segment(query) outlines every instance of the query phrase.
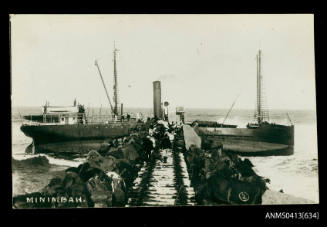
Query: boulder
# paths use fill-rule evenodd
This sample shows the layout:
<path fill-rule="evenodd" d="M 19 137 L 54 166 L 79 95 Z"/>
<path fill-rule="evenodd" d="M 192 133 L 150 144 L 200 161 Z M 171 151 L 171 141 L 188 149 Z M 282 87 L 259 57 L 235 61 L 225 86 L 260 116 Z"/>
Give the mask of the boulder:
<path fill-rule="evenodd" d="M 122 148 L 122 151 L 124 155 L 124 159 L 129 160 L 127 161 L 133 162 L 140 157 L 136 149 L 133 144 L 130 144 L 126 145 L 126 146 Z"/>
<path fill-rule="evenodd" d="M 240 173 L 241 173 L 243 177 L 246 177 L 255 176 L 256 174 L 253 169 L 252 170 L 253 165 L 249 159 L 244 159 L 244 161 L 239 161 L 236 166 L 236 167 Z"/>
<path fill-rule="evenodd" d="M 62 182 L 63 182 L 63 189 L 71 196 L 77 196 L 81 195 L 81 196 L 85 195 L 85 186 L 84 182 L 77 173 L 73 172 L 67 172 L 65 177 Z"/>
<path fill-rule="evenodd" d="M 105 157 L 101 156 L 97 151 L 93 150 L 91 151 L 90 151 L 87 158 L 87 162 L 89 163 L 91 167 L 98 168 L 105 172 L 110 171 L 112 171 L 115 167 L 116 159 L 110 155 Z"/>
<path fill-rule="evenodd" d="M 126 186 L 124 181 L 120 175 L 115 172 L 110 171 L 105 173 L 104 172 L 100 172 L 93 176 L 86 182 L 86 186 L 89 193 L 91 199 L 95 207 L 102 207 L 123 206 L 127 203 L 127 195 Z"/>
<path fill-rule="evenodd" d="M 107 155 L 108 157 L 109 155 L 115 157 L 117 159 L 123 159 L 124 157 L 124 153 L 123 153 L 121 148 L 117 147 L 111 147 L 108 152 Z"/>
<path fill-rule="evenodd" d="M 113 203 L 112 202 L 112 191 L 111 180 L 107 175 L 102 172 L 99 172 L 88 180 L 86 183 L 86 187 L 92 201 L 94 205 L 94 207 L 101 207 L 99 208 L 106 207 L 112 207 Z"/>
<path fill-rule="evenodd" d="M 56 196 L 63 196 L 66 198 L 81 198 L 81 202 L 71 204 L 67 203 L 63 203 L 63 204 L 59 203 L 57 207 L 70 207 L 72 206 L 77 207 L 75 206 L 84 207 L 88 207 L 88 200 L 89 200 L 87 191 L 85 183 L 76 172 L 67 172 L 65 177 L 62 182 L 62 186 L 60 189 L 59 186 L 57 191 Z"/>
<path fill-rule="evenodd" d="M 131 136 L 127 143 L 125 144 L 133 144 L 137 149 L 137 150 L 141 149 L 142 143 L 142 138 L 144 137 L 140 137 L 139 135 L 137 136 Z"/>
<path fill-rule="evenodd" d="M 83 189 L 76 186 L 72 188 L 70 183 L 73 179 L 75 183 L 78 182 L 78 178 L 76 179 L 74 178 L 71 180 L 72 177 L 76 177 L 76 172 L 78 172 L 82 181 L 86 182 L 87 193 L 86 193 L 88 201 L 89 206 L 101 207 L 120 206 L 124 206 L 127 200 L 126 189 L 125 183 L 123 179 L 118 173 L 110 171 L 104 171 L 105 168 L 101 169 L 95 167 L 90 165 L 90 163 L 85 163 L 76 168 L 71 168 L 70 173 L 71 174 L 67 173 L 67 176 L 72 176 L 67 178 L 65 185 L 68 190 L 73 190 L 77 191 Z"/>
<path fill-rule="evenodd" d="M 222 177 L 219 175 L 212 175 L 208 178 L 207 183 L 207 190 L 209 191 L 206 193 L 210 195 L 207 199 L 217 202 L 218 201 L 223 201 L 226 203 L 230 203 L 229 196 L 230 198 L 231 187 L 230 183 L 226 178 Z"/>
<path fill-rule="evenodd" d="M 124 160 L 120 159 L 122 160 L 117 160 L 115 171 L 116 172 L 124 179 L 124 183 L 125 182 L 127 187 L 130 187 L 133 183 L 134 180 L 137 175 L 138 171 L 137 167 L 133 167 L 130 163 L 125 160 Z"/>
<path fill-rule="evenodd" d="M 111 180 L 111 184 L 113 196 L 112 200 L 113 206 L 123 206 L 126 204 L 127 200 L 127 192 L 125 183 L 121 176 L 114 172 L 107 172 L 106 174 Z"/>
<path fill-rule="evenodd" d="M 49 195 L 54 195 L 60 191 L 61 189 L 62 191 L 62 186 L 63 182 L 61 181 L 64 181 L 60 178 L 55 178 L 51 179 L 48 185 L 44 188 L 43 188 L 41 192 Z"/>
<path fill-rule="evenodd" d="M 78 168 L 73 169 L 69 169 L 66 171 L 70 171 L 78 173 L 82 180 L 85 182 L 92 177 L 97 174 L 101 174 L 101 172 L 104 172 L 101 169 L 94 167 L 91 166 L 90 163 L 86 162 L 78 166 Z"/>

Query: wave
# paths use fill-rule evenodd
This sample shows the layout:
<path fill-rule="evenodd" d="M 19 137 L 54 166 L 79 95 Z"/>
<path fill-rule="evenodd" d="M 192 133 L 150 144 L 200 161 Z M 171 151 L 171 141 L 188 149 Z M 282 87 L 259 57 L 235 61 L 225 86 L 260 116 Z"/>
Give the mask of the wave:
<path fill-rule="evenodd" d="M 12 161 L 13 169 L 19 169 L 25 167 L 33 167 L 31 168 L 40 167 L 48 167 L 51 165 L 61 166 L 70 167 L 76 167 L 81 164 L 85 161 L 85 158 L 77 158 L 73 160 L 71 160 L 55 158 L 45 154 L 36 154 L 38 155 L 32 154 L 15 154 L 17 155 L 13 155 Z"/>
<path fill-rule="evenodd" d="M 50 164 L 62 166 L 73 167 L 77 167 L 85 161 L 85 159 L 79 158 L 77 158 L 73 160 L 62 159 L 50 157 L 51 156 L 46 156 L 49 160 Z"/>

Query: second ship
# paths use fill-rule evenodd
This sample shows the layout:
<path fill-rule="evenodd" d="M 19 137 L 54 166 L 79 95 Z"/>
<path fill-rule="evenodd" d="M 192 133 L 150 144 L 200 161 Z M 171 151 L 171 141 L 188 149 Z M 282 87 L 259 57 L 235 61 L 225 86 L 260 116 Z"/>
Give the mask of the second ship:
<path fill-rule="evenodd" d="M 237 128 L 237 125 L 227 125 L 227 124 L 209 121 L 194 121 L 192 125 L 199 136 L 201 136 L 202 140 L 211 141 L 213 144 L 222 143 L 224 147 L 224 150 L 233 152 L 245 156 L 291 155 L 294 153 L 294 126 L 289 118 L 291 125 L 283 125 L 269 122 L 269 111 L 263 108 L 262 85 L 261 62 L 261 49 L 257 56 L 257 107 L 255 117 L 256 122 L 252 123 L 248 123 L 246 128 Z"/>

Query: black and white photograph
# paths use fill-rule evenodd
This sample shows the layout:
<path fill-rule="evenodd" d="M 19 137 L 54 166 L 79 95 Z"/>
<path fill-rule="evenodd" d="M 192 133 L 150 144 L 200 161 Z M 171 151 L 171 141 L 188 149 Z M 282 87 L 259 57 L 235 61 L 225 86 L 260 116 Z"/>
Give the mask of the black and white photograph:
<path fill-rule="evenodd" d="M 10 14 L 11 145 L 12 209 L 60 208 L 161 207 L 190 206 L 230 206 L 319 204 L 318 162 L 314 14 L 48 14 Z"/>

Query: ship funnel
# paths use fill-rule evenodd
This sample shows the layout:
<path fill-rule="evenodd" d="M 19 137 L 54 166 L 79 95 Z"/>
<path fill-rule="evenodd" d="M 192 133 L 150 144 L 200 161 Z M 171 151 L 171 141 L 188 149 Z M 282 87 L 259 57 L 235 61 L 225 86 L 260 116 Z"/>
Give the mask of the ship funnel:
<path fill-rule="evenodd" d="M 154 117 L 159 118 L 157 119 L 162 119 L 161 101 L 161 82 L 159 81 L 154 81 L 153 84 L 153 107 Z"/>

